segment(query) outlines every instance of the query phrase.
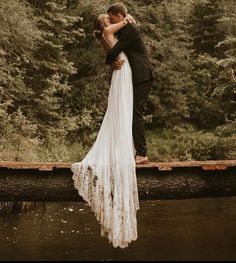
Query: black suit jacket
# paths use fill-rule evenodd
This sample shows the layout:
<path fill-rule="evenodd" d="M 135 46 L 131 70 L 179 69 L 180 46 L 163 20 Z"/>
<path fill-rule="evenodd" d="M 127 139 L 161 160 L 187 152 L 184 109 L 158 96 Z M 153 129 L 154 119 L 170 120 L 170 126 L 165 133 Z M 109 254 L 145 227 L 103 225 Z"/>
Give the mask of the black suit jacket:
<path fill-rule="evenodd" d="M 141 82 L 153 79 L 154 76 L 150 60 L 149 59 L 146 48 L 140 34 L 140 32 L 136 25 L 128 24 L 117 33 L 118 37 L 118 41 L 112 49 L 108 51 L 106 58 L 106 64 L 112 64 L 120 53 L 123 51 L 127 56 L 132 70 L 132 74 L 133 84 L 135 85 Z"/>

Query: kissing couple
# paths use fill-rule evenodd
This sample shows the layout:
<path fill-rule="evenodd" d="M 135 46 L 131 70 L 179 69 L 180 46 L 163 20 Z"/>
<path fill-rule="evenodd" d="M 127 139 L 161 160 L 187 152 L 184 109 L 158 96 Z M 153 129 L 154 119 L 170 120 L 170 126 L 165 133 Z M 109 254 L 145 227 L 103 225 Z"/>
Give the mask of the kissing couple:
<path fill-rule="evenodd" d="M 143 39 L 133 17 L 127 13 L 127 9 L 123 3 L 117 2 L 109 7 L 106 14 L 100 14 L 96 19 L 94 23 L 95 35 L 106 53 L 106 64 L 110 65 L 113 69 L 108 98 L 108 105 L 99 131 L 96 140 L 89 151 L 81 162 L 74 163 L 70 166 L 73 174 L 74 185 L 78 192 L 89 205 L 94 213 L 101 226 L 101 235 L 107 237 L 110 243 L 115 247 L 126 248 L 130 242 L 137 239 L 137 223 L 136 214 L 139 207 L 139 203 L 136 172 L 136 164 L 141 164 L 148 163 L 146 140 L 145 141 L 144 129 L 143 112 L 154 77 L 151 65 Z"/>

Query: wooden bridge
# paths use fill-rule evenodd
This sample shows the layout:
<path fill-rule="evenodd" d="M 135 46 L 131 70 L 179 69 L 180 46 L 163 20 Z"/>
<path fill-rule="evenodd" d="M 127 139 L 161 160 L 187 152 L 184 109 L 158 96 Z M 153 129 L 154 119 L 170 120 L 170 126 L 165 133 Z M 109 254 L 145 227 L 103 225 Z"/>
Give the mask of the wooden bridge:
<path fill-rule="evenodd" d="M 153 162 L 143 165 L 137 165 L 136 169 L 137 175 L 139 194 L 140 199 L 169 199 L 192 198 L 207 197 L 230 196 L 236 196 L 236 160 L 220 160 L 218 161 L 162 162 Z M 72 163 L 66 163 L 52 162 L 48 163 L 36 162 L 0 162 L 0 201 L 82 201 L 82 200 L 74 186 L 70 167 Z"/>

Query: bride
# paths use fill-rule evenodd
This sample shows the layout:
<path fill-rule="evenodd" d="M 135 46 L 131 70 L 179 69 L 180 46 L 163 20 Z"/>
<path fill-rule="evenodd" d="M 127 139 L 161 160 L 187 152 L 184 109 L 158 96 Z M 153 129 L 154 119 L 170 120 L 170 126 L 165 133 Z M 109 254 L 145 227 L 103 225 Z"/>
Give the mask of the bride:
<path fill-rule="evenodd" d="M 126 248 L 130 242 L 137 239 L 137 225 L 136 214 L 139 207 L 139 202 L 136 175 L 135 159 L 134 158 L 135 150 L 133 144 L 132 131 L 133 109 L 133 95 L 132 72 L 126 55 L 122 51 L 118 57 L 125 62 L 120 69 L 113 71 L 108 98 L 108 106 L 95 142 L 82 161 L 71 165 L 71 169 L 73 174 L 74 185 L 78 192 L 89 205 L 94 213 L 101 226 L 101 235 L 107 237 L 114 247 Z M 111 25 L 108 14 L 101 14 L 97 19 L 95 24 L 97 28 L 96 36 L 106 52 L 114 46 L 117 40 L 114 34 L 130 22 L 130 17 L 126 17 L 124 21 Z"/>

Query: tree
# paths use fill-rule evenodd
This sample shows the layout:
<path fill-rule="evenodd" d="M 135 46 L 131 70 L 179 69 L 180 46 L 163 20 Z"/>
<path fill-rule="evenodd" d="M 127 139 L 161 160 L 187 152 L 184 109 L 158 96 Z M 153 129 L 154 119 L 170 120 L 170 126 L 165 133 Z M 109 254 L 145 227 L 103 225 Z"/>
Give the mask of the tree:
<path fill-rule="evenodd" d="M 223 30 L 219 27 L 219 20 L 222 16 L 223 12 L 222 11 L 222 0 L 195 0 L 193 5 L 193 9 L 190 20 L 191 25 L 190 30 L 191 35 L 192 33 L 193 39 L 193 46 L 195 51 L 199 54 L 206 53 L 212 56 L 220 57 L 221 54 L 217 52 L 216 45 L 224 39 L 224 34 Z"/>
<path fill-rule="evenodd" d="M 31 108 L 30 115 L 33 120 L 37 121 L 41 137 L 50 138 L 52 134 L 59 136 L 65 137 L 70 129 L 75 129 L 74 119 L 70 117 L 69 99 L 71 88 L 69 81 L 70 77 L 78 71 L 74 68 L 73 62 L 68 60 L 68 50 L 71 46 L 76 45 L 80 39 L 85 35 L 79 25 L 82 19 L 80 16 L 67 15 L 67 1 L 44 1 L 28 1 L 35 10 L 35 12 L 38 16 L 38 27 L 42 32 L 42 41 L 38 41 L 38 47 L 31 58 L 27 68 L 27 76 L 25 80 L 26 84 L 34 92 L 34 97 L 31 102 Z"/>
<path fill-rule="evenodd" d="M 222 1 L 220 0 L 215 1 L 209 0 L 193 1 L 192 11 L 189 14 L 189 32 L 193 39 L 193 43 L 192 47 L 194 52 L 192 54 L 192 64 L 194 67 L 194 74 L 191 76 L 195 83 L 194 96 L 191 111 L 191 121 L 199 128 L 212 129 L 221 124 L 224 123 L 224 114 L 219 105 L 218 98 L 215 97 L 214 92 L 218 82 L 219 71 L 215 64 L 223 55 L 221 51 L 220 53 L 216 46 L 224 37 L 224 32 L 220 26 L 219 21 L 223 14 L 222 7 Z"/>
<path fill-rule="evenodd" d="M 146 114 L 151 118 L 149 127 L 172 127 L 176 125 L 181 125 L 189 120 L 189 105 L 194 83 L 191 78 L 193 68 L 191 64 L 190 50 L 191 44 L 191 38 L 188 33 L 186 20 L 190 7 L 188 1 L 183 7 L 183 1 L 177 1 L 167 2 L 163 1 L 162 4 L 151 4 L 146 9 L 137 8 L 140 18 L 140 28 L 143 34 L 153 65 L 156 78 L 156 82 L 151 92 L 150 98 L 148 102 Z M 142 14 L 139 10 L 143 10 Z M 143 17 L 146 18 L 142 22 Z"/>
<path fill-rule="evenodd" d="M 219 83 L 215 91 L 215 95 L 219 101 L 220 107 L 224 113 L 225 123 L 217 128 L 219 135 L 224 136 L 233 136 L 231 141 L 232 147 L 236 148 L 236 109 L 235 111 L 236 105 L 236 25 L 236 5 L 235 1 L 228 0 L 228 5 L 225 5 L 224 10 L 224 15 L 219 22 L 220 22 L 223 29 L 226 34 L 225 39 L 217 44 L 217 48 L 223 52 L 224 52 L 224 57 L 216 62 L 216 64 L 219 68 L 220 72 L 219 77 Z M 234 151 L 234 159 L 236 155 Z"/>
<path fill-rule="evenodd" d="M 1 141 L 1 159 L 6 160 L 19 160 L 23 158 L 22 154 L 26 152 L 30 153 L 38 145 L 39 141 L 37 137 L 37 127 L 29 119 L 20 109 L 20 107 L 32 99 L 32 92 L 29 87 L 25 84 L 24 80 L 26 77 L 26 68 L 30 57 L 36 48 L 35 43 L 41 39 L 41 34 L 36 25 L 36 20 L 33 15 L 33 10 L 24 2 L 12 0 L 2 0 L 0 8 L 0 117 L 1 123 L 0 127 Z M 28 158 L 33 158 L 36 156 L 32 153 Z"/>

